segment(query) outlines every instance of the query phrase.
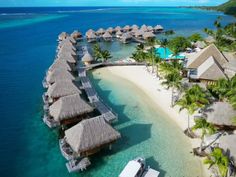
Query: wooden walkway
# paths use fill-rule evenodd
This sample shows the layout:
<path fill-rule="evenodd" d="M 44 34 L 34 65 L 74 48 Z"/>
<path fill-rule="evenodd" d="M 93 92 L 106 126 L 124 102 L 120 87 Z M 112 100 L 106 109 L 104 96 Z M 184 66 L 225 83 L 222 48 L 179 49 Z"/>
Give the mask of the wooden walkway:
<path fill-rule="evenodd" d="M 106 121 L 111 122 L 112 122 L 118 119 L 117 115 L 113 112 L 111 108 L 105 104 L 102 100 L 97 94 L 90 81 L 86 74 L 86 69 L 84 68 L 79 67 L 78 70 L 80 81 L 81 79 L 82 86 L 86 93 L 88 97 L 90 103 L 94 105 L 101 114 L 100 118 L 101 117 L 103 117 Z"/>

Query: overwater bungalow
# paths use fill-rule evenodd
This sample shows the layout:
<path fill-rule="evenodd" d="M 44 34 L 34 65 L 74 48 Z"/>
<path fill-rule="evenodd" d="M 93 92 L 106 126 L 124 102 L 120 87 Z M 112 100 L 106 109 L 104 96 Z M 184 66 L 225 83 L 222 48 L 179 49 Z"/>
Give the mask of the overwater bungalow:
<path fill-rule="evenodd" d="M 147 30 L 150 32 L 153 32 L 153 27 L 151 26 L 147 26 Z"/>
<path fill-rule="evenodd" d="M 75 71 L 75 68 L 69 64 L 66 60 L 59 60 L 58 59 L 54 60 L 54 63 L 49 67 L 48 72 L 51 72 L 56 69 L 59 69 L 68 71 L 73 72 Z"/>
<path fill-rule="evenodd" d="M 117 31 L 121 31 L 122 33 L 122 28 L 119 26 L 115 27 L 115 29 L 116 33 Z"/>
<path fill-rule="evenodd" d="M 68 48 L 63 46 L 60 50 L 59 49 L 57 54 L 58 56 L 61 55 L 68 55 L 69 56 L 70 55 L 74 57 L 78 56 L 77 55 L 77 54 L 76 50 L 71 49 L 73 48 L 68 47 Z"/>
<path fill-rule="evenodd" d="M 135 28 L 133 28 L 130 32 L 130 34 L 134 36 L 137 31 L 139 31 L 139 29 Z"/>
<path fill-rule="evenodd" d="M 49 107 L 49 109 L 48 116 L 47 114 L 44 118 L 45 121 L 48 121 L 48 123 L 52 123 L 54 124 L 50 127 L 53 127 L 53 125 L 66 125 L 79 122 L 81 120 L 89 118 L 90 116 L 89 114 L 93 112 L 94 110 L 95 109 L 91 106 L 80 97 L 80 94 L 75 94 L 66 96 L 60 98 Z"/>
<path fill-rule="evenodd" d="M 189 70 L 189 78 L 192 80 L 199 81 L 208 84 L 210 84 L 217 80 L 221 78 L 225 78 L 227 77 L 224 72 L 223 65 L 228 62 L 227 60 L 217 48 L 214 44 L 211 45 L 205 48 L 193 56 L 189 58 L 187 62 L 187 66 L 186 66 Z"/>
<path fill-rule="evenodd" d="M 123 31 L 125 32 L 129 32 L 131 29 L 132 28 L 128 25 L 127 25 L 123 27 Z"/>
<path fill-rule="evenodd" d="M 70 36 L 76 40 L 81 40 L 83 38 L 82 33 L 76 30 L 72 32 Z"/>
<path fill-rule="evenodd" d="M 102 36 L 105 41 L 112 41 L 112 35 L 107 31 L 102 35 L 104 36 Z"/>
<path fill-rule="evenodd" d="M 56 82 L 60 82 L 62 80 L 67 80 L 74 81 L 75 79 L 75 78 L 70 72 L 63 69 L 61 69 L 57 68 L 57 69 L 52 70 L 54 71 L 49 71 L 46 77 L 46 82 L 51 85 Z"/>
<path fill-rule="evenodd" d="M 74 45 L 76 45 L 77 41 L 72 37 L 70 36 L 66 38 Z"/>
<path fill-rule="evenodd" d="M 58 39 L 60 41 L 62 41 L 66 39 L 69 35 L 68 33 L 64 32 L 63 32 L 59 34 Z"/>
<path fill-rule="evenodd" d="M 140 28 L 135 24 L 131 26 L 132 30 L 138 30 Z"/>
<path fill-rule="evenodd" d="M 74 83 L 70 80 L 61 80 L 58 82 L 56 82 L 49 86 L 47 92 L 45 94 L 47 97 L 49 104 L 50 104 L 56 101 L 60 98 L 64 96 L 76 94 L 81 94 L 81 92 L 77 85 L 79 84 Z"/>
<path fill-rule="evenodd" d="M 106 32 L 103 28 L 99 28 L 96 32 L 96 35 L 101 36 Z"/>
<path fill-rule="evenodd" d="M 126 44 L 127 43 L 131 42 L 132 40 L 132 36 L 128 33 L 123 33 L 120 39 L 121 41 L 122 42 Z"/>
<path fill-rule="evenodd" d="M 65 131 L 65 137 L 61 140 L 60 141 L 60 145 L 63 156 L 67 159 L 69 159 L 88 156 L 97 153 L 101 149 L 107 147 L 111 148 L 111 144 L 121 137 L 120 133 L 118 132 L 109 124 L 101 117 L 96 117 L 92 118 L 83 120 L 74 126 L 69 129 Z"/>
<path fill-rule="evenodd" d="M 89 33 L 86 35 L 88 43 L 89 42 L 96 42 L 97 41 L 97 37 L 95 33 L 94 32 L 90 32 L 92 33 Z"/>
<path fill-rule="evenodd" d="M 62 53 L 64 54 L 60 54 L 57 56 L 57 60 L 64 60 L 71 64 L 74 68 L 75 67 L 77 63 L 77 59 L 76 56 L 72 56 L 71 54 Z"/>
<path fill-rule="evenodd" d="M 162 32 L 164 29 L 161 25 L 157 25 L 153 28 L 153 32 L 156 33 Z"/>
<path fill-rule="evenodd" d="M 147 32 L 148 30 L 146 25 L 144 24 L 143 24 L 140 29 L 141 30 L 144 32 Z"/>
<path fill-rule="evenodd" d="M 87 66 L 91 64 L 91 63 L 94 59 L 90 53 L 88 52 L 86 52 L 82 58 L 81 61 Z"/>
<path fill-rule="evenodd" d="M 107 28 L 106 32 L 107 31 L 111 34 L 112 34 L 116 31 L 111 27 Z"/>
<path fill-rule="evenodd" d="M 145 40 L 152 39 L 156 37 L 155 34 L 154 34 L 151 32 L 144 32 L 143 35 L 143 39 Z"/>
<path fill-rule="evenodd" d="M 236 125 L 233 122 L 233 118 L 235 118 L 236 112 L 230 104 L 226 102 L 215 102 L 209 107 L 205 110 L 206 118 L 207 116 L 207 121 L 210 122 L 219 128 L 230 129 L 236 129 Z"/>
<path fill-rule="evenodd" d="M 89 29 L 86 33 L 85 35 L 87 36 L 92 33 L 95 33 L 95 31 L 91 29 Z"/>
<path fill-rule="evenodd" d="M 123 33 L 119 30 L 116 32 L 116 38 L 120 39 Z"/>
<path fill-rule="evenodd" d="M 139 30 L 135 32 L 134 36 L 139 39 L 142 39 L 143 37 L 144 32 L 141 30 Z"/>
<path fill-rule="evenodd" d="M 60 43 L 57 48 L 57 52 L 60 52 L 61 49 L 63 49 L 77 51 L 76 47 L 71 43 L 67 42 L 62 42 L 64 43 Z"/>

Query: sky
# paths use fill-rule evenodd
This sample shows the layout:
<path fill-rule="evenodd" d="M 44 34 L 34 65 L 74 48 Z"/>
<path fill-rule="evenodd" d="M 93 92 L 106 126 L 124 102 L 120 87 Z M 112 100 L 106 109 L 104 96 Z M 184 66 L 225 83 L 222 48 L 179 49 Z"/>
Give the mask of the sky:
<path fill-rule="evenodd" d="M 201 5 L 217 5 L 223 3 L 228 0 L 0 0 L 0 7 L 25 7 L 29 6 L 33 7 L 42 6 L 176 6 Z"/>

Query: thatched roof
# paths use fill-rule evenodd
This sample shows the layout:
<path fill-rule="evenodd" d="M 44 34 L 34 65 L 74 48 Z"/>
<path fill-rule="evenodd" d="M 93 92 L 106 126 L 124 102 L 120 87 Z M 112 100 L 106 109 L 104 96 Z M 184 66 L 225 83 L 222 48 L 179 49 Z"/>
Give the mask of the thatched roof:
<path fill-rule="evenodd" d="M 88 52 L 86 52 L 82 58 L 81 61 L 86 62 L 90 62 L 94 60 L 90 53 Z"/>
<path fill-rule="evenodd" d="M 86 35 L 88 39 L 96 39 L 97 37 L 95 33 L 93 32 L 90 33 Z"/>
<path fill-rule="evenodd" d="M 76 57 L 75 59 L 72 55 L 68 54 L 59 54 L 57 59 L 60 60 L 64 60 L 68 62 L 69 63 L 76 64 L 77 62 Z"/>
<path fill-rule="evenodd" d="M 210 80 L 215 81 L 219 79 L 224 78 L 226 79 L 227 78 L 225 74 L 224 73 L 223 68 L 216 62 L 212 56 L 210 57 L 201 64 L 197 69 L 197 74 L 199 79 Z"/>
<path fill-rule="evenodd" d="M 46 77 L 46 81 L 51 84 L 55 83 L 56 82 L 60 82 L 62 80 L 75 80 L 75 77 L 69 72 L 63 69 L 55 69 L 52 71 L 48 72 L 47 76 Z"/>
<path fill-rule="evenodd" d="M 132 28 L 128 25 L 127 25 L 123 27 L 123 30 L 128 31 Z"/>
<path fill-rule="evenodd" d="M 131 39 L 133 37 L 128 33 L 123 33 L 121 37 L 123 39 Z"/>
<path fill-rule="evenodd" d="M 60 51 L 61 50 L 71 50 L 76 51 L 77 50 L 75 46 L 70 43 L 62 43 L 64 44 L 59 44 L 58 47 L 59 53 Z"/>
<path fill-rule="evenodd" d="M 139 27 L 135 24 L 130 27 L 134 30 L 135 29 L 139 29 Z"/>
<path fill-rule="evenodd" d="M 151 38 L 155 38 L 155 34 L 154 34 L 151 32 L 144 32 L 143 34 L 143 38 L 146 39 Z"/>
<path fill-rule="evenodd" d="M 49 108 L 49 114 L 53 117 L 55 121 L 59 121 L 63 120 L 77 117 L 84 114 L 89 113 L 93 111 L 93 108 L 81 98 L 79 94 L 73 94 L 75 95 L 70 95 L 62 97 L 51 105 Z"/>
<path fill-rule="evenodd" d="M 79 88 L 70 80 L 62 80 L 62 81 L 54 83 L 55 84 L 50 85 L 47 91 L 47 95 L 51 98 L 58 98 L 69 95 L 77 94 L 81 94 L 81 92 Z"/>
<path fill-rule="evenodd" d="M 76 30 L 71 33 L 71 37 L 73 37 L 75 39 L 81 38 L 82 37 L 82 33 Z"/>
<path fill-rule="evenodd" d="M 114 29 L 111 27 L 109 27 L 109 29 L 108 27 L 106 31 L 110 32 L 108 33 L 113 33 Z"/>
<path fill-rule="evenodd" d="M 225 102 L 216 102 L 208 108 L 207 109 L 205 112 L 206 113 L 208 122 L 210 122 L 216 125 L 231 126 L 233 125 L 233 118 L 234 118 L 236 114 L 236 110 L 234 110 L 232 106 L 229 103 Z"/>
<path fill-rule="evenodd" d="M 236 135 L 234 134 L 231 135 L 221 136 L 219 140 L 219 147 L 223 149 L 226 154 L 229 155 L 230 159 L 232 159 L 236 164 Z"/>
<path fill-rule="evenodd" d="M 70 71 L 72 71 L 72 69 L 69 64 L 68 64 L 66 60 L 60 60 L 56 59 L 53 64 L 49 67 L 49 71 L 54 71 L 52 70 L 58 69 Z"/>
<path fill-rule="evenodd" d="M 102 28 L 99 28 L 96 33 L 100 35 L 100 34 L 104 34 L 105 32 L 106 31 Z"/>
<path fill-rule="evenodd" d="M 102 118 L 98 117 L 97 117 L 89 119 L 83 120 L 79 123 L 71 128 L 65 131 L 65 136 L 66 142 L 70 145 L 74 152 L 79 153 L 85 152 L 99 147 L 103 145 L 108 144 L 113 142 L 121 137 L 120 133 L 118 132 Z"/>
<path fill-rule="evenodd" d="M 123 34 L 119 29 L 116 33 L 116 35 L 122 36 L 121 35 Z"/>
<path fill-rule="evenodd" d="M 187 68 L 197 68 L 206 60 L 210 57 L 212 56 L 215 60 L 216 61 L 221 65 L 219 66 L 224 66 L 222 65 L 228 61 L 226 59 L 222 54 L 217 48 L 214 44 L 211 44 L 211 45 L 205 48 L 196 54 L 194 55 L 190 58 L 189 59 L 187 63 Z"/>
<path fill-rule="evenodd" d="M 199 48 L 202 49 L 206 47 L 206 43 L 203 41 L 198 41 L 194 43 L 194 46 Z"/>
<path fill-rule="evenodd" d="M 86 36 L 90 35 L 91 33 L 95 33 L 95 31 L 91 29 L 90 29 L 86 32 Z"/>
<path fill-rule="evenodd" d="M 152 31 L 153 29 L 153 27 L 151 26 L 149 26 L 147 27 L 148 31 Z"/>
<path fill-rule="evenodd" d="M 64 32 L 63 32 L 59 34 L 58 37 L 59 40 L 63 40 L 67 38 L 69 35 L 68 33 Z"/>
<path fill-rule="evenodd" d="M 160 25 L 156 25 L 154 28 L 154 30 L 163 30 L 164 28 Z"/>
<path fill-rule="evenodd" d="M 102 37 L 105 38 L 112 38 L 112 36 L 107 30 L 103 35 Z"/>
<path fill-rule="evenodd" d="M 141 26 L 140 30 L 144 31 L 144 32 L 148 31 L 147 26 L 145 24 Z"/>
<path fill-rule="evenodd" d="M 76 56 L 77 55 L 76 51 L 75 51 L 71 48 L 66 48 L 65 47 L 61 48 L 58 52 L 58 55 L 65 55 L 66 54 L 67 55 L 71 55 Z"/>
<path fill-rule="evenodd" d="M 115 26 L 115 31 L 119 31 L 123 29 L 119 26 L 117 26 L 116 28 Z"/>
<path fill-rule="evenodd" d="M 76 44 L 77 42 L 74 38 L 69 36 L 69 37 L 66 38 L 69 39 L 72 44 Z"/>
<path fill-rule="evenodd" d="M 141 30 L 137 30 L 139 31 L 136 31 L 134 35 L 137 37 L 142 36 L 143 36 L 144 32 Z"/>

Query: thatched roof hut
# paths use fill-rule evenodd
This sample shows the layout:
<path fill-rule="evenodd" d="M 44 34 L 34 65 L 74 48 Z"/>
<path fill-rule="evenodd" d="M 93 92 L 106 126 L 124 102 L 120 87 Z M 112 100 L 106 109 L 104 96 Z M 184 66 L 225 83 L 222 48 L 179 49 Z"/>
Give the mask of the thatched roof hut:
<path fill-rule="evenodd" d="M 52 71 L 48 72 L 47 77 L 46 75 L 46 79 L 47 83 L 52 84 L 56 82 L 60 82 L 62 80 L 68 80 L 72 81 L 75 80 L 75 77 L 69 72 L 63 69 L 55 69 Z"/>
<path fill-rule="evenodd" d="M 123 31 L 126 31 L 127 32 L 131 30 L 131 27 L 128 25 L 127 25 L 123 27 Z"/>
<path fill-rule="evenodd" d="M 52 70 L 58 69 L 70 71 L 74 71 L 73 70 L 66 60 L 60 60 L 56 59 L 53 64 L 49 67 L 49 71 L 54 71 Z"/>
<path fill-rule="evenodd" d="M 154 32 L 159 32 L 163 31 L 164 28 L 160 25 L 156 25 L 153 29 L 154 29 Z"/>
<path fill-rule="evenodd" d="M 85 63 L 85 65 L 88 65 L 94 60 L 92 56 L 89 52 L 86 52 L 82 58 L 81 61 Z"/>
<path fill-rule="evenodd" d="M 115 29 L 116 33 L 117 31 L 121 31 L 123 29 L 119 26 L 115 27 Z"/>
<path fill-rule="evenodd" d="M 95 42 L 97 39 L 97 37 L 95 33 L 92 32 L 86 35 L 88 42 Z"/>
<path fill-rule="evenodd" d="M 235 164 L 236 162 L 236 135 L 234 134 L 231 135 L 221 136 L 219 140 L 219 147 L 223 149 L 226 155 L 228 155 L 230 159 L 234 161 Z"/>
<path fill-rule="evenodd" d="M 115 30 L 111 27 L 107 28 L 106 32 L 107 30 L 111 35 Z"/>
<path fill-rule="evenodd" d="M 90 29 L 86 32 L 86 36 L 90 35 L 91 33 L 95 33 L 95 31 L 91 29 Z"/>
<path fill-rule="evenodd" d="M 218 49 L 214 44 L 211 44 L 211 45 L 205 48 L 196 54 L 189 58 L 188 62 L 187 63 L 187 68 L 197 68 L 205 61 L 210 57 L 212 56 L 217 63 L 221 66 L 223 66 L 223 64 L 227 62 L 227 60 Z"/>
<path fill-rule="evenodd" d="M 50 115 L 55 121 L 60 122 L 69 119 L 77 118 L 88 113 L 90 113 L 94 110 L 93 107 L 92 107 L 81 98 L 79 94 L 73 94 L 75 95 L 70 95 L 62 97 L 52 104 L 49 108 L 49 113 Z"/>
<path fill-rule="evenodd" d="M 107 31 L 102 35 L 104 36 L 102 36 L 105 41 L 111 41 L 112 39 L 112 35 Z"/>
<path fill-rule="evenodd" d="M 122 38 L 120 38 L 123 43 L 127 43 L 131 41 L 132 40 L 132 36 L 128 33 L 123 33 L 121 37 Z"/>
<path fill-rule="evenodd" d="M 70 36 L 75 39 L 75 40 L 83 38 L 82 37 L 82 33 L 76 30 L 72 32 Z"/>
<path fill-rule="evenodd" d="M 64 60 L 68 62 L 68 63 L 75 64 L 77 63 L 76 57 L 74 57 L 70 54 L 59 54 L 57 58 L 59 60 Z"/>
<path fill-rule="evenodd" d="M 57 48 L 58 50 L 59 51 L 63 49 L 76 51 L 77 49 L 76 48 L 73 44 L 69 43 L 65 43 L 63 42 L 64 43 L 60 43 Z"/>
<path fill-rule="evenodd" d="M 225 102 L 214 102 L 205 112 L 206 116 L 207 114 L 207 118 L 208 122 L 210 122 L 220 127 L 225 127 L 223 126 L 230 127 L 236 127 L 233 123 L 233 118 L 234 118 L 236 114 L 236 110 L 234 110 L 232 106 L 229 103 Z"/>
<path fill-rule="evenodd" d="M 74 45 L 78 42 L 72 37 L 70 36 L 66 38 L 69 40 L 70 40 L 70 42 Z"/>
<path fill-rule="evenodd" d="M 135 32 L 134 35 L 136 38 L 142 38 L 144 33 L 142 30 L 139 30 Z"/>
<path fill-rule="evenodd" d="M 145 32 L 149 31 L 148 30 L 146 25 L 144 24 L 143 24 L 140 29 L 141 30 Z"/>
<path fill-rule="evenodd" d="M 135 24 L 131 26 L 132 30 L 138 30 L 140 28 Z"/>
<path fill-rule="evenodd" d="M 81 94 L 81 92 L 79 88 L 70 80 L 62 80 L 59 82 L 57 82 L 49 86 L 48 91 L 47 89 L 47 94 L 50 98 L 55 99 L 65 96 L 70 95 L 77 94 Z"/>
<path fill-rule="evenodd" d="M 120 133 L 118 132 L 102 118 L 98 117 L 94 117 L 96 118 L 87 119 L 82 121 L 76 125 L 69 129 L 65 131 L 65 139 L 66 141 L 70 146 L 73 150 L 75 152 L 81 156 L 91 155 L 91 154 L 95 153 L 100 150 L 99 149 L 105 145 L 108 145 L 112 143 L 121 137 Z"/>
<path fill-rule="evenodd" d="M 119 38 L 121 37 L 123 33 L 119 30 L 116 32 L 116 37 Z"/>
<path fill-rule="evenodd" d="M 147 30 L 151 32 L 153 32 L 153 27 L 151 26 L 147 26 Z"/>
<path fill-rule="evenodd" d="M 58 40 L 62 41 L 68 37 L 70 35 L 68 33 L 64 32 L 60 33 L 58 36 Z"/>
<path fill-rule="evenodd" d="M 146 41 L 148 39 L 155 38 L 155 34 L 154 34 L 151 32 L 145 32 L 143 33 L 143 37 Z"/>
<path fill-rule="evenodd" d="M 105 32 L 106 31 L 102 28 L 99 28 L 96 32 L 97 35 L 103 35 Z"/>
<path fill-rule="evenodd" d="M 69 48 L 65 47 L 63 47 L 58 51 L 58 55 L 69 55 L 76 56 L 77 55 L 76 50 L 75 52 L 72 48 L 68 47 Z"/>

